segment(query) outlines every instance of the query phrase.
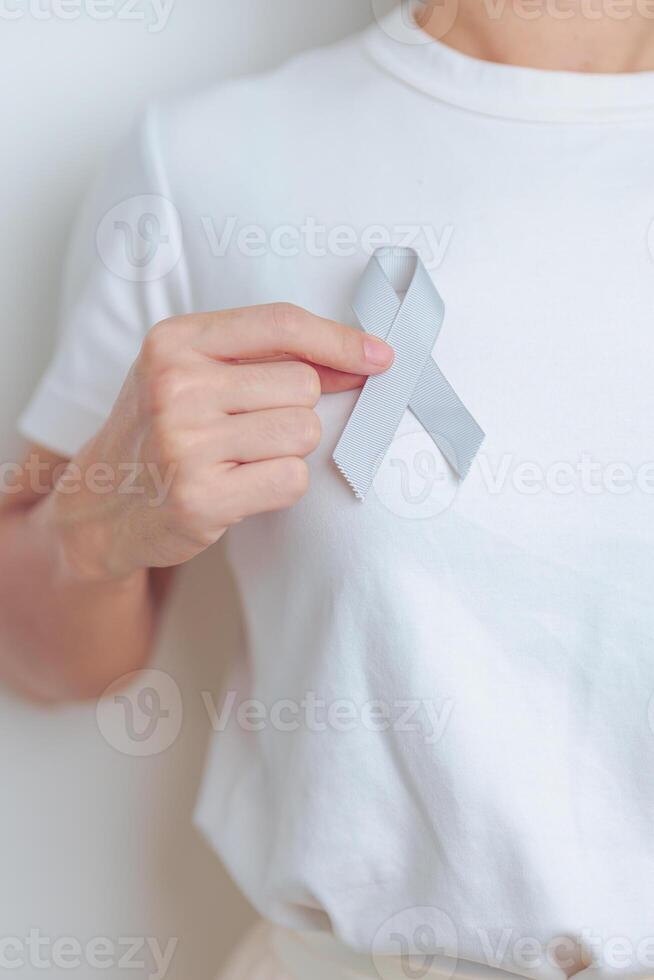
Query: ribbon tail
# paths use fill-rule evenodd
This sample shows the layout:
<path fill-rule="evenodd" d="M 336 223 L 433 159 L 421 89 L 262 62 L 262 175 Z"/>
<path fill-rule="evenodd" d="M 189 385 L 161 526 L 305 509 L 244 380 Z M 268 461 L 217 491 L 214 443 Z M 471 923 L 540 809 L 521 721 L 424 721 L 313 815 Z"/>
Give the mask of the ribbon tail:
<path fill-rule="evenodd" d="M 484 432 L 464 405 L 433 359 L 430 358 L 411 398 L 409 407 L 418 420 L 434 441 L 460 479 L 465 479 L 485 437 Z"/>

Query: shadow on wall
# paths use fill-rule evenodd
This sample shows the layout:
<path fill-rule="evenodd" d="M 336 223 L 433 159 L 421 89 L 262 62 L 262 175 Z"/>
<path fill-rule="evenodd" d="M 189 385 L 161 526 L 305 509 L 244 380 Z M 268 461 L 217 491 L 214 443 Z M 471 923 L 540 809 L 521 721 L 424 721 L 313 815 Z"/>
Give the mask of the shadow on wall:
<path fill-rule="evenodd" d="M 213 978 L 238 937 L 255 917 L 191 821 L 212 727 L 201 694 L 207 690 L 217 700 L 225 665 L 243 641 L 233 611 L 237 604 L 219 545 L 183 569 L 149 678 L 141 677 L 116 700 L 111 696 L 94 705 L 42 710 L 24 704 L 5 693 L 0 697 L 0 756 L 4 805 L 0 813 L 0 859 L 4 870 L 0 901 L 2 935 L 23 942 L 33 929 L 45 941 L 40 956 L 47 961 L 56 939 L 85 943 L 98 936 L 115 945 L 115 969 L 102 969 L 102 976 L 117 980 L 125 975 L 117 960 L 128 936 L 145 943 L 136 959 L 145 966 L 129 974 L 140 979 L 157 975 L 150 945 L 173 954 L 166 979 Z M 17 975 L 39 977 L 44 973 L 25 955 L 27 969 Z M 59 976 L 56 957 L 48 976 Z M 85 974 L 96 975 L 90 964 Z"/>

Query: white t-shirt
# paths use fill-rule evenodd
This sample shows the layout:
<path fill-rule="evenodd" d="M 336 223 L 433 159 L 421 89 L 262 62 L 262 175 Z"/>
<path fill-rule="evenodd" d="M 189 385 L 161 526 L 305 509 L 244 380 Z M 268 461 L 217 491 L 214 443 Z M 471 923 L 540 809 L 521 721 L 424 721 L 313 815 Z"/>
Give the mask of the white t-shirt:
<path fill-rule="evenodd" d="M 252 901 L 268 917 L 291 928 L 329 928 L 356 950 L 398 951 L 399 936 L 535 978 L 561 978 L 570 949 L 546 947 L 557 936 L 577 941 L 606 973 L 650 977 L 654 972 L 654 609 L 654 267 L 647 238 L 654 213 L 654 73 L 602 76 L 547 72 L 479 62 L 436 43 L 398 41 L 393 18 L 335 46 L 303 55 L 264 77 L 238 80 L 152 111 L 96 187 L 73 247 L 61 346 L 21 424 L 26 436 L 72 455 L 106 416 L 147 328 L 166 315 L 287 300 L 333 318 L 354 322 L 349 303 L 372 249 L 386 241 L 417 248 L 443 297 L 447 313 L 433 356 L 487 436 L 469 477 L 459 487 L 434 445 L 408 413 L 366 502 L 358 502 L 330 459 L 357 393 L 327 395 L 320 401 L 323 443 L 310 458 L 311 488 L 303 502 L 286 512 L 253 518 L 228 532 L 228 548 L 242 596 L 249 651 L 231 685 L 245 705 L 216 737 L 196 818 Z"/>

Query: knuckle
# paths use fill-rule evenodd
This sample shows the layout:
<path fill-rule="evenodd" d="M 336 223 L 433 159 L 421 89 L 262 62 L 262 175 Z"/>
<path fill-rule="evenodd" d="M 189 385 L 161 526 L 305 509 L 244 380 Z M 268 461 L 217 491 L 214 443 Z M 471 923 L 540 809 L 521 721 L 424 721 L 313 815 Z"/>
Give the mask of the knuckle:
<path fill-rule="evenodd" d="M 357 363 L 361 358 L 363 336 L 362 332 L 352 328 L 343 327 L 338 333 L 339 352 L 344 363 Z"/>
<path fill-rule="evenodd" d="M 296 368 L 298 375 L 298 383 L 301 393 L 301 397 L 307 401 L 310 406 L 315 406 L 320 398 L 322 393 L 320 376 L 317 370 L 309 365 L 301 362 L 296 362 Z"/>
<path fill-rule="evenodd" d="M 199 490 L 197 481 L 190 473 L 179 473 L 171 486 L 169 498 L 172 513 L 181 526 L 193 530 L 195 537 L 202 532 L 205 525 L 205 501 L 203 495 Z"/>
<path fill-rule="evenodd" d="M 272 322 L 274 327 L 279 334 L 283 336 L 296 336 L 301 327 L 302 309 L 294 304 L 286 302 L 278 302 L 272 304 L 270 310 Z"/>
<path fill-rule="evenodd" d="M 320 439 L 321 430 L 319 420 L 316 414 L 312 409 L 305 407 L 298 407 L 286 409 L 276 410 L 268 414 L 262 425 L 261 437 L 268 443 L 274 445 L 280 452 L 291 451 L 301 453 L 308 453 L 315 449 Z"/>
<path fill-rule="evenodd" d="M 309 452 L 316 448 L 320 442 L 321 432 L 321 426 L 320 421 L 316 413 L 310 409 L 306 408 L 299 408 L 294 414 L 294 432 L 303 450 Z"/>
<path fill-rule="evenodd" d="M 145 362 L 147 366 L 158 366 L 162 361 L 166 361 L 169 357 L 172 344 L 172 335 L 177 332 L 176 328 L 177 318 L 171 318 L 159 322 L 148 331 L 143 341 L 141 349 L 141 357 Z"/>
<path fill-rule="evenodd" d="M 150 396 L 150 410 L 153 415 L 160 415 L 169 411 L 176 404 L 178 399 L 186 388 L 187 382 L 186 374 L 183 370 L 176 366 L 165 365 L 162 369 L 152 375 L 149 386 Z"/>
<path fill-rule="evenodd" d="M 139 359 L 146 367 L 155 369 L 161 365 L 177 359 L 180 351 L 197 330 L 198 317 L 192 315 L 178 315 L 160 321 L 148 330 L 142 342 Z"/>
<path fill-rule="evenodd" d="M 284 502 L 292 503 L 300 499 L 307 491 L 309 484 L 309 470 L 305 461 L 297 457 L 288 457 L 280 461 L 271 479 L 273 495 Z"/>
<path fill-rule="evenodd" d="M 270 386 L 270 382 L 268 365 L 261 363 L 255 363 L 250 365 L 238 367 L 217 365 L 218 381 L 218 388 L 226 391 L 230 389 L 243 389 L 250 393 L 265 393 Z"/>
<path fill-rule="evenodd" d="M 179 463 L 183 460 L 185 455 L 186 441 L 184 435 L 177 427 L 166 420 L 161 413 L 152 421 L 152 442 L 155 448 L 157 458 L 166 463 Z"/>

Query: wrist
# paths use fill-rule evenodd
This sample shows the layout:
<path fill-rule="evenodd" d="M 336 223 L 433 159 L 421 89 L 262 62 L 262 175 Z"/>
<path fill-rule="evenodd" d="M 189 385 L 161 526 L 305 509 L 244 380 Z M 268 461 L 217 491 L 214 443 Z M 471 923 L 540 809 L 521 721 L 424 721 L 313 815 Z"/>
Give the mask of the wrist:
<path fill-rule="evenodd" d="M 30 517 L 38 528 L 38 532 L 51 536 L 56 572 L 62 579 L 83 583 L 130 583 L 133 578 L 143 574 L 145 570 L 129 563 L 119 547 L 120 535 L 118 531 L 117 518 L 110 505 L 97 509 L 95 501 L 89 499 L 83 490 L 72 495 L 62 492 L 55 487 L 41 504 L 32 510 Z"/>

